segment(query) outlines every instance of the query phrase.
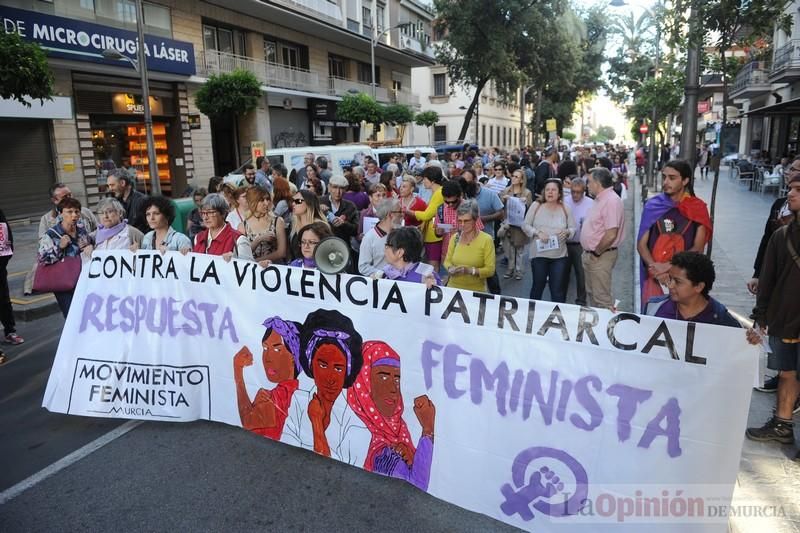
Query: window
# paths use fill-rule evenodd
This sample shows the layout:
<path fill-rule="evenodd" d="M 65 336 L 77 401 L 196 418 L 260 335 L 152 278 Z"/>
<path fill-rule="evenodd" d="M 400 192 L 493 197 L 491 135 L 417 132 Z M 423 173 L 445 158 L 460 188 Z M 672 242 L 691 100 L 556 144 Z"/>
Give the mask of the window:
<path fill-rule="evenodd" d="M 285 41 L 281 41 L 276 39 L 265 39 L 264 44 L 264 48 L 265 58 L 267 62 L 297 69 L 308 70 L 308 48 L 302 45 Z"/>
<path fill-rule="evenodd" d="M 433 75 L 434 87 L 433 96 L 446 96 L 446 74 L 442 73 Z"/>
<path fill-rule="evenodd" d="M 502 130 L 502 145 L 505 146 L 506 144 L 506 138 L 507 128 L 503 127 Z"/>
<path fill-rule="evenodd" d="M 203 34 L 204 48 L 207 50 L 213 50 L 231 54 L 246 55 L 245 40 L 244 33 L 238 30 L 213 26 L 214 25 L 203 24 Z"/>
<path fill-rule="evenodd" d="M 444 39 L 445 35 L 445 31 L 443 25 L 437 24 L 435 24 L 433 28 L 433 40 L 436 41 L 440 41 Z"/>
<path fill-rule="evenodd" d="M 371 68 L 372 68 L 370 63 L 358 62 L 358 81 L 367 84 L 371 84 L 372 80 Z M 380 86 L 380 67 L 376 65 L 375 68 L 375 82 L 377 86 Z"/>
<path fill-rule="evenodd" d="M 372 18 L 371 9 L 367 7 L 362 7 L 362 21 L 363 33 L 367 35 L 371 35 L 372 23 Z"/>
<path fill-rule="evenodd" d="M 482 125 L 481 126 L 481 139 L 478 144 L 481 146 L 485 146 L 486 144 L 486 125 L 484 124 Z"/>
<path fill-rule="evenodd" d="M 171 32 L 171 20 L 169 8 L 158 5 L 145 3 L 143 4 L 144 20 L 145 25 L 152 28 L 156 28 Z"/>
<path fill-rule="evenodd" d="M 402 82 L 398 80 L 392 80 L 392 90 L 396 92 L 398 91 L 402 91 Z"/>
<path fill-rule="evenodd" d="M 434 143 L 442 142 L 446 142 L 447 138 L 447 129 L 446 125 L 434 125 Z"/>
<path fill-rule="evenodd" d="M 494 129 L 492 125 L 490 125 L 489 128 L 489 146 L 493 146 L 494 144 Z"/>
<path fill-rule="evenodd" d="M 376 18 L 376 22 L 377 32 L 380 33 L 384 30 L 385 6 L 377 3 Z"/>
<path fill-rule="evenodd" d="M 329 76 L 334 78 L 345 79 L 347 78 L 346 65 L 346 61 L 344 58 L 331 54 L 328 59 L 329 71 Z"/>

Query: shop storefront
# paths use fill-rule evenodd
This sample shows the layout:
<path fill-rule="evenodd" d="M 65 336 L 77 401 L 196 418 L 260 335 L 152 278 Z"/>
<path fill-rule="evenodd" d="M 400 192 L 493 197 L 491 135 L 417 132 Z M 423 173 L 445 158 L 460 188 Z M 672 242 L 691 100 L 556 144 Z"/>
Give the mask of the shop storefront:
<path fill-rule="evenodd" d="M 79 123 L 79 135 L 86 138 L 86 132 L 81 130 L 89 125 L 92 153 L 83 152 L 83 165 L 94 170 L 90 175 L 96 180 L 98 196 L 104 194 L 107 175 L 118 169 L 128 169 L 131 174 L 136 176 L 138 188 L 144 192 L 150 192 L 149 170 L 141 91 L 138 80 L 131 78 L 113 78 L 82 73 L 73 73 L 73 85 L 77 114 L 88 116 L 88 122 Z M 182 127 L 177 104 L 178 96 L 174 84 L 163 82 L 150 82 L 150 105 L 153 118 L 153 130 L 158 170 L 162 193 L 169 196 L 180 195 L 186 187 L 187 177 L 185 168 L 182 138 Z"/>
<path fill-rule="evenodd" d="M 359 125 L 338 120 L 336 115 L 337 107 L 337 101 L 309 99 L 309 112 L 311 123 L 310 128 L 312 132 L 311 145 L 326 145 L 346 143 L 359 141 Z"/>

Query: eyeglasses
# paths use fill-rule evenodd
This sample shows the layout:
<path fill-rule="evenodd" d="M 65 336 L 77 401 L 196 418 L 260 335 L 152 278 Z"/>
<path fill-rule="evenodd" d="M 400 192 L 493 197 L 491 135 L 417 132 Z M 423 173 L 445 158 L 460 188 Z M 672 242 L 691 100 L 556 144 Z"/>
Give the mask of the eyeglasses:
<path fill-rule="evenodd" d="M 293 200 L 292 200 L 294 205 L 300 205 L 304 203 L 304 199 L 300 198 L 293 198 Z"/>
<path fill-rule="evenodd" d="M 505 170 L 501 168 L 495 168 L 494 171 L 497 172 L 502 172 Z"/>
<path fill-rule="evenodd" d="M 210 217 L 219 214 L 218 211 L 214 210 L 201 210 L 200 213 L 201 217 Z"/>
<path fill-rule="evenodd" d="M 455 199 L 453 200 L 445 200 L 444 203 L 448 205 L 456 205 L 460 203 L 460 199 Z"/>
<path fill-rule="evenodd" d="M 115 210 L 111 209 L 105 209 L 107 210 L 100 211 L 99 210 L 98 215 L 105 216 L 114 216 L 112 215 L 119 213 Z"/>
<path fill-rule="evenodd" d="M 311 240 L 301 240 L 300 242 L 301 246 L 306 247 L 312 247 L 317 246 L 320 242 L 321 241 Z"/>

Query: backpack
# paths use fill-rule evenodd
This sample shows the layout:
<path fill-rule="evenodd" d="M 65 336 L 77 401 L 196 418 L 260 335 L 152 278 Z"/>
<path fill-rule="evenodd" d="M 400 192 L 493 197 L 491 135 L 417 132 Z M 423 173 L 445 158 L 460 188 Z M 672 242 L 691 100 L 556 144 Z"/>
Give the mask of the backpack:
<path fill-rule="evenodd" d="M 658 235 L 653 245 L 651 252 L 654 261 L 661 263 L 668 263 L 674 255 L 679 252 L 685 251 L 685 242 L 684 235 L 691 224 L 691 221 L 685 221 L 682 229 L 676 227 L 672 227 L 674 223 L 671 219 L 661 219 L 656 224 Z"/>

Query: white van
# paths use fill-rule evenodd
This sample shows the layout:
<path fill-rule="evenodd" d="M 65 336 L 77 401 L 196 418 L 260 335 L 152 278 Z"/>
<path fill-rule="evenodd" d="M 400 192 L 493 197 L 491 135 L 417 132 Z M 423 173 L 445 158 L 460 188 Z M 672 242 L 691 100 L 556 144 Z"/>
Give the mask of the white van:
<path fill-rule="evenodd" d="M 315 162 L 321 156 L 326 158 L 328 162 L 328 169 L 335 175 L 342 175 L 344 166 L 363 165 L 365 156 L 376 157 L 372 148 L 367 145 L 353 144 L 344 144 L 340 145 L 295 147 L 268 149 L 266 154 L 272 165 L 279 163 L 287 168 L 288 173 L 303 168 L 305 154 L 313 154 Z"/>
<path fill-rule="evenodd" d="M 391 156 L 395 154 L 402 154 L 405 156 L 405 160 L 408 161 L 414 156 L 416 151 L 420 151 L 422 156 L 427 159 L 428 154 L 436 154 L 435 148 L 428 146 L 391 146 L 389 147 L 374 148 L 373 151 L 378 160 L 380 168 L 382 168 L 384 164 L 388 162 Z"/>

